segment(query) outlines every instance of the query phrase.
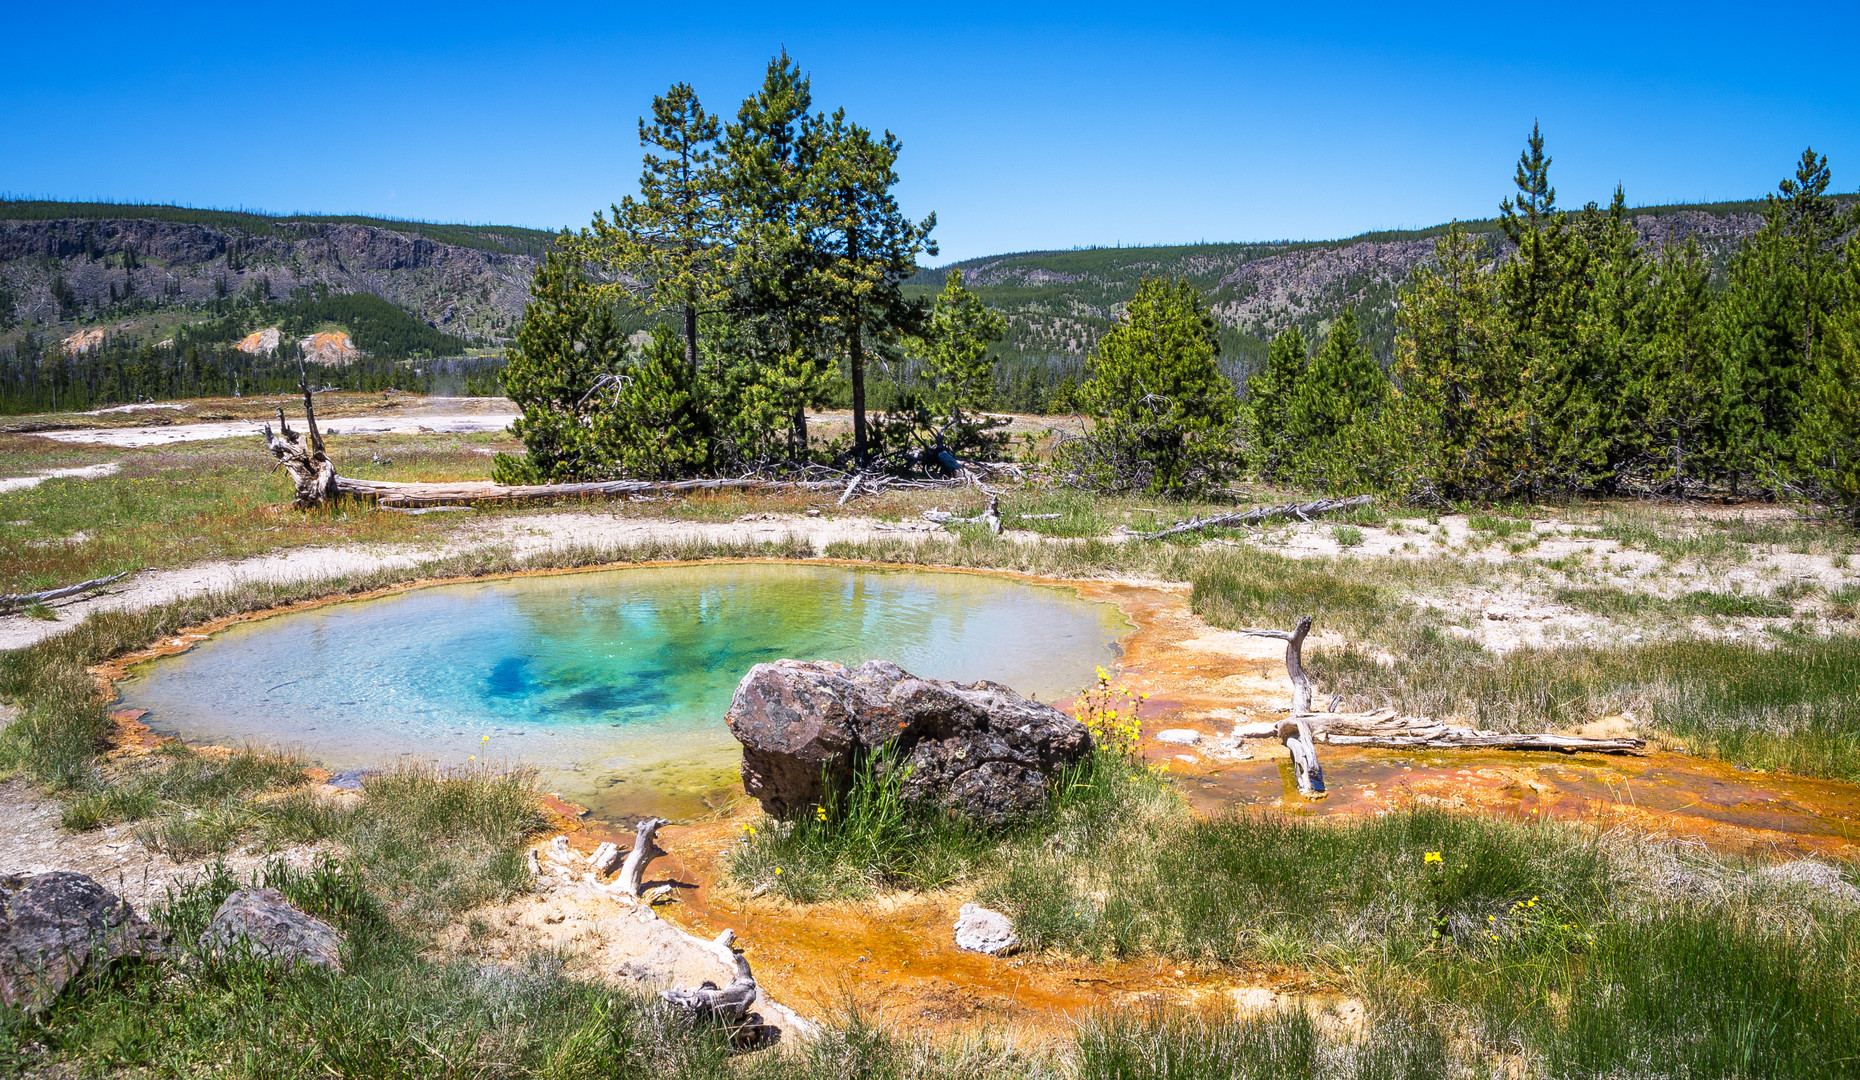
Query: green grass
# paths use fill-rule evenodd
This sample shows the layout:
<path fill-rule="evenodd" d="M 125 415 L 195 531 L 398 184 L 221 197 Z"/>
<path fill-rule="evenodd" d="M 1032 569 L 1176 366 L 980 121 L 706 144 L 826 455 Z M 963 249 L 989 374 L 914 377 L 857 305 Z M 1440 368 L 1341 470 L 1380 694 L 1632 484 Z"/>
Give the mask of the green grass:
<path fill-rule="evenodd" d="M 1681 639 L 1613 647 L 1520 648 L 1499 657 L 1428 628 L 1414 630 L 1387 665 L 1360 648 L 1316 652 L 1310 659 L 1311 674 L 1322 692 L 1342 692 L 1353 707 L 1389 703 L 1411 715 L 1462 716 L 1496 730 L 1546 730 L 1578 725 L 1596 718 L 1631 711 L 1644 725 L 1679 736 L 1689 748 L 1741 764 L 1811 776 L 1860 780 L 1860 639 L 1847 636 L 1820 638 L 1787 634 L 1768 644 Z"/>
<path fill-rule="evenodd" d="M 1529 520 L 1519 520 L 1491 514 L 1475 513 L 1468 517 L 1468 527 L 1476 532 L 1487 533 L 1491 539 L 1503 540 L 1515 536 L 1529 534 L 1533 527 Z"/>
<path fill-rule="evenodd" d="M 1646 593 L 1629 591 L 1609 586 L 1560 588 L 1553 595 L 1557 601 L 1582 610 L 1613 616 L 1622 616 L 1653 613 L 1676 617 L 1697 616 L 1743 618 L 1787 618 L 1795 612 L 1790 600 L 1808 594 L 1808 590 L 1801 588 L 1780 588 L 1769 596 L 1697 590 L 1669 599 Z"/>
<path fill-rule="evenodd" d="M 1333 538 L 1341 548 L 1349 548 L 1361 546 L 1365 540 L 1361 529 L 1351 525 L 1339 525 L 1333 527 L 1331 531 Z"/>

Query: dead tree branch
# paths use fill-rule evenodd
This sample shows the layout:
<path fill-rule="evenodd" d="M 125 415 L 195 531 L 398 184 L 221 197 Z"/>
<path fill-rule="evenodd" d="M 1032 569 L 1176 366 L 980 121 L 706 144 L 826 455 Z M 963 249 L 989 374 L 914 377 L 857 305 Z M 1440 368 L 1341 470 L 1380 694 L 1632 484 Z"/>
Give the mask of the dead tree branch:
<path fill-rule="evenodd" d="M 1320 499 L 1308 503 L 1256 508 L 1249 511 L 1194 519 L 1156 532 L 1132 534 L 1138 539 L 1151 540 L 1213 528 L 1226 528 L 1256 525 L 1272 519 L 1284 517 L 1307 521 L 1314 515 L 1372 505 L 1375 501 L 1372 495 L 1361 495 L 1343 499 Z"/>
<path fill-rule="evenodd" d="M 75 584 L 28 594 L 0 594 L 0 614 L 35 604 L 41 604 L 101 588 L 128 576 L 133 570 L 97 579 L 89 580 Z"/>
<path fill-rule="evenodd" d="M 658 829 L 669 823 L 665 819 L 653 818 L 640 821 L 637 825 L 635 843 L 620 870 L 615 886 L 621 892 L 632 897 L 639 897 L 645 868 L 654 859 L 667 853 L 656 845 L 656 834 Z"/>

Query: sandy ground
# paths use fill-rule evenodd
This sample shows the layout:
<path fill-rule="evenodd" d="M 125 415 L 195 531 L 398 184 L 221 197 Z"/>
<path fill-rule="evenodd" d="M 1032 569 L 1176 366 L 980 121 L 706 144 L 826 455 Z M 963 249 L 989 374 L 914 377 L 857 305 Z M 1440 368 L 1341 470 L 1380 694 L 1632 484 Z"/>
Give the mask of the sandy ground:
<path fill-rule="evenodd" d="M 60 827 L 61 802 L 38 793 L 28 782 L 17 779 L 0 783 L 0 812 L 5 815 L 7 826 L 0 830 L 0 874 L 32 874 L 62 869 L 84 873 L 119 895 L 140 913 L 165 900 L 169 889 L 202 876 L 220 856 L 178 861 L 143 846 L 128 827 L 109 827 L 74 833 Z M 268 853 L 237 851 L 223 856 L 225 864 L 240 881 L 249 880 L 269 859 L 282 858 L 294 866 L 309 867 L 320 849 L 312 847 L 295 847 Z"/>
<path fill-rule="evenodd" d="M 701 522 L 621 517 L 601 513 L 576 512 L 497 517 L 468 523 L 446 543 L 428 546 L 359 544 L 293 549 L 245 560 L 139 573 L 102 593 L 55 604 L 56 622 L 15 615 L 0 617 L 0 650 L 24 647 L 66 630 L 94 611 L 136 609 L 255 583 L 288 583 L 416 566 L 421 562 L 481 549 L 506 548 L 519 556 L 574 547 L 620 547 L 654 541 L 782 541 L 791 538 L 806 540 L 818 552 L 831 542 L 946 534 L 864 518 L 819 518 L 767 513 L 731 522 Z"/>
<path fill-rule="evenodd" d="M 85 428 L 36 432 L 42 437 L 62 442 L 133 448 L 248 436 L 260 433 L 262 420 L 233 420 L 137 427 Z M 335 418 L 318 422 L 323 434 L 401 434 L 486 432 L 504 430 L 517 416 L 513 413 L 469 414 L 440 413 L 375 417 Z"/>
<path fill-rule="evenodd" d="M 119 464 L 114 461 L 95 465 L 78 467 L 51 469 L 33 475 L 0 479 L 0 492 L 28 489 L 37 486 L 46 480 L 57 478 L 90 479 L 111 475 L 119 470 Z"/>

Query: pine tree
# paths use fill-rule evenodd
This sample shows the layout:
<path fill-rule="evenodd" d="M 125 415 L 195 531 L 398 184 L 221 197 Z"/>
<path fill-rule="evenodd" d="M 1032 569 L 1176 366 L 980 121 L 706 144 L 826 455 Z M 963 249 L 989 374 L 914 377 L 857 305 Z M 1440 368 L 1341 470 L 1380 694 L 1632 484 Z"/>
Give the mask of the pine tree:
<path fill-rule="evenodd" d="M 578 480 L 609 475 L 616 464 L 612 448 L 597 439 L 592 418 L 622 390 L 619 378 L 626 359 L 626 343 L 608 298 L 590 282 L 572 256 L 560 249 L 550 252 L 534 275 L 529 304 L 508 353 L 504 377 L 506 393 L 523 413 L 511 426 L 528 451 L 524 457 L 497 456 L 493 474 L 500 483 L 544 482 Z"/>
<path fill-rule="evenodd" d="M 640 182 L 641 199 L 627 197 L 612 208 L 613 221 L 598 213 L 574 246 L 582 256 L 606 265 L 625 281 L 637 284 L 652 308 L 675 312 L 682 318 L 685 357 L 692 383 L 697 377 L 700 314 L 729 293 L 729 228 L 724 197 L 724 180 L 713 148 L 721 132 L 719 120 L 705 111 L 691 86 L 680 82 L 652 101 L 652 121 L 639 120 L 639 141 L 646 150 Z"/>
<path fill-rule="evenodd" d="M 693 371 L 685 361 L 684 341 L 664 323 L 656 325 L 643 355 L 620 371 L 615 394 L 590 414 L 593 439 L 608 452 L 621 475 L 666 479 L 685 477 L 703 470 L 712 460 L 711 417 L 700 405 Z"/>
<path fill-rule="evenodd" d="M 720 351 L 745 369 L 730 376 L 740 387 L 739 403 L 760 410 L 775 409 L 788 426 L 788 457 L 799 460 L 808 452 L 806 408 L 824 403 L 832 362 L 822 317 L 827 301 L 818 288 L 817 257 L 810 247 L 803 211 L 810 181 L 810 156 L 803 129 L 812 102 L 810 82 L 784 51 L 769 61 L 761 89 L 740 105 L 735 122 L 727 127 L 721 143 L 726 163 L 725 207 L 734 229 L 731 245 L 735 291 L 727 303 L 731 327 Z M 751 456 L 770 453 L 759 441 Z"/>
<path fill-rule="evenodd" d="M 1100 339 L 1091 362 L 1091 378 L 1079 389 L 1086 413 L 1096 422 L 1089 436 L 1066 447 L 1060 461 L 1085 483 L 1106 490 L 1144 489 L 1161 495 L 1180 496 L 1204 492 L 1230 479 L 1235 463 L 1233 440 L 1240 407 L 1232 388 L 1215 363 L 1220 351 L 1216 324 L 1203 295 L 1189 282 L 1146 277 L 1141 281 L 1119 324 Z"/>
<path fill-rule="evenodd" d="M 803 158 L 808 164 L 806 195 L 802 205 L 803 227 L 813 257 L 809 292 L 822 297 L 823 321 L 835 332 L 845 357 L 852 392 L 854 461 L 863 465 L 869 458 L 870 440 L 867 428 L 866 380 L 868 359 L 876 347 L 894 344 L 899 336 L 914 329 L 921 312 L 904 298 L 901 283 L 916 272 L 916 254 L 936 254 L 934 214 L 917 223 L 902 215 L 893 190 L 899 178 L 894 168 L 902 146 L 890 131 L 876 138 L 870 130 L 848 122 L 843 111 L 811 117 L 805 124 Z"/>
<path fill-rule="evenodd" d="M 1797 424 L 1808 405 L 1804 389 L 1820 367 L 1824 325 L 1836 302 L 1838 239 L 1845 226 L 1826 192 L 1830 179 L 1826 161 L 1810 149 L 1804 152 L 1794 180 L 1785 179 L 1766 201 L 1764 224 L 1732 261 L 1728 284 L 1719 305 L 1721 345 L 1726 361 L 1726 421 L 1721 432 L 1724 453 L 1734 481 L 1747 474 L 1769 489 L 1788 484 L 1802 451 Z"/>
<path fill-rule="evenodd" d="M 1617 185 L 1609 209 L 1601 211 L 1591 202 L 1578 217 L 1571 243 L 1570 306 L 1576 318 L 1573 333 L 1552 381 L 1554 390 L 1538 423 L 1545 436 L 1543 473 L 1555 487 L 1616 491 L 1626 470 L 1644 455 L 1648 413 L 1663 390 L 1644 381 L 1649 329 L 1648 292 L 1653 268 L 1639 247 L 1637 234 L 1627 216 L 1624 191 Z"/>
<path fill-rule="evenodd" d="M 935 413 L 952 419 L 984 409 L 993 394 L 994 359 L 989 355 L 990 347 L 1001 340 L 1006 331 L 1006 318 L 986 307 L 979 295 L 964 286 L 961 269 L 949 270 L 944 289 L 936 296 L 921 343 L 924 354 L 922 372 L 928 391 L 928 402 Z"/>
<path fill-rule="evenodd" d="M 1326 490 L 1347 486 L 1369 478 L 1369 434 L 1378 425 L 1389 388 L 1387 376 L 1362 343 L 1354 310 L 1346 308 L 1335 321 L 1322 347 L 1298 379 L 1286 411 L 1284 438 L 1295 476 L 1300 483 Z"/>
<path fill-rule="evenodd" d="M 1391 440 L 1398 449 L 1401 484 L 1410 496 L 1435 503 L 1466 497 L 1491 497 L 1511 494 L 1520 487 L 1526 434 L 1514 357 L 1505 340 L 1506 327 L 1493 274 L 1486 272 L 1476 243 L 1456 223 L 1435 245 L 1434 265 L 1418 267 L 1400 302 L 1394 373 L 1400 396 L 1390 412 Z"/>
<path fill-rule="evenodd" d="M 1504 234 L 1518 249 L 1499 269 L 1497 286 L 1506 325 L 1503 347 L 1513 352 L 1518 385 L 1518 399 L 1507 403 L 1506 414 L 1521 414 L 1524 440 L 1505 467 L 1516 471 L 1513 483 L 1527 491 L 1541 484 L 1555 468 L 1553 456 L 1574 405 L 1569 401 L 1580 301 L 1573 287 L 1587 269 L 1581 265 L 1582 245 L 1576 243 L 1566 214 L 1556 208 L 1556 193 L 1549 181 L 1550 157 L 1545 154 L 1541 130 L 1535 123 L 1514 175 L 1517 196 L 1501 202 L 1500 224 Z"/>
<path fill-rule="evenodd" d="M 1860 232 L 1846 244 L 1845 257 L 1832 282 L 1836 302 L 1822 325 L 1824 341 L 1810 397 L 1803 452 L 1806 470 L 1828 500 L 1842 503 L 1852 523 L 1860 527 Z M 1860 206 L 1854 210 L 1851 225 L 1860 229 Z"/>
<path fill-rule="evenodd" d="M 1244 419 L 1250 442 L 1253 470 L 1264 480 L 1280 479 L 1286 472 L 1293 448 L 1285 439 L 1288 406 L 1309 360 L 1308 349 L 1301 329 L 1295 325 L 1281 332 L 1269 344 L 1265 367 L 1248 380 Z"/>
<path fill-rule="evenodd" d="M 1661 257 L 1649 287 L 1646 304 L 1649 335 L 1638 371 L 1630 375 L 1628 395 L 1638 406 L 1635 414 L 1641 434 L 1639 450 L 1654 471 L 1652 481 L 1681 494 L 1691 485 L 1714 478 L 1720 464 L 1713 450 L 1723 444 L 1717 433 L 1723 405 L 1722 361 L 1713 336 L 1713 296 L 1710 289 L 1710 271 L 1695 239 L 1683 245 L 1669 245 Z"/>

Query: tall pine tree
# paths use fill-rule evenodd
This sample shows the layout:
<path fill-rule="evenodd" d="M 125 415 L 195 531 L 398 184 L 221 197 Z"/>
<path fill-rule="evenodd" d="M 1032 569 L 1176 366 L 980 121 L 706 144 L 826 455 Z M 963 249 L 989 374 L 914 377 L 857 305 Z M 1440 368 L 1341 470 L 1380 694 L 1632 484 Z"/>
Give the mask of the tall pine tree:
<path fill-rule="evenodd" d="M 1281 332 L 1269 344 L 1265 366 L 1248 379 L 1244 419 L 1252 459 L 1251 468 L 1263 480 L 1278 480 L 1288 474 L 1290 458 L 1294 448 L 1286 441 L 1287 413 L 1299 380 L 1309 362 L 1308 348 L 1301 329 L 1295 325 Z"/>
<path fill-rule="evenodd" d="M 1346 307 L 1333 324 L 1322 347 L 1297 381 L 1286 411 L 1284 437 L 1298 482 L 1325 490 L 1334 490 L 1367 480 L 1372 437 L 1389 390 L 1388 378 L 1361 340 L 1354 311 Z"/>
<path fill-rule="evenodd" d="M 718 119 L 706 112 L 692 87 L 681 82 L 653 99 L 651 120 L 639 120 L 639 141 L 644 148 L 639 200 L 629 196 L 613 207 L 611 223 L 599 212 L 576 245 L 583 254 L 610 267 L 622 281 L 641 287 L 651 308 L 676 313 L 682 321 L 685 358 L 691 382 L 695 385 L 698 365 L 700 315 L 729 293 L 729 240 L 731 231 L 724 195 L 725 182 L 713 147 L 721 132 Z"/>

